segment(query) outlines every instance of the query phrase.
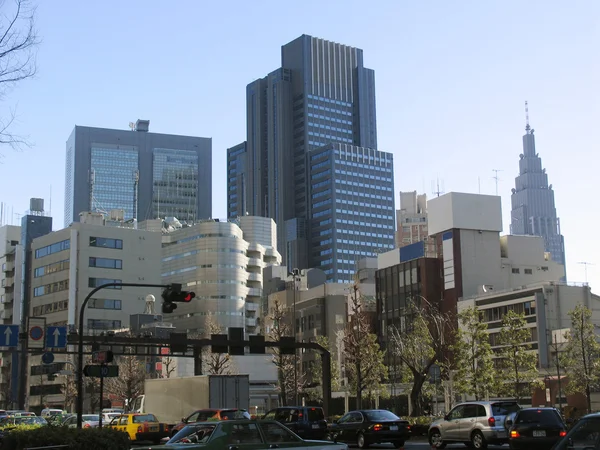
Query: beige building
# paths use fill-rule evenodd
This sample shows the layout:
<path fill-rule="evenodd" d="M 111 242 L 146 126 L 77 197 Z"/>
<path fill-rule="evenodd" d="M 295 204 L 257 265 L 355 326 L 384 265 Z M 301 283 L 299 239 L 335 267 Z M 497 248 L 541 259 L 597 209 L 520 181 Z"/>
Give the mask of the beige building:
<path fill-rule="evenodd" d="M 262 272 L 265 267 L 281 264 L 281 255 L 277 252 L 276 231 L 275 222 L 269 218 L 245 216 L 233 221 L 207 220 L 185 228 L 175 219 L 167 220 L 163 238 L 162 261 L 162 279 L 164 283 L 181 283 L 188 290 L 196 292 L 196 299 L 191 304 L 180 304 L 176 310 L 165 318 L 179 329 L 205 334 L 205 320 L 209 315 L 215 319 L 225 332 L 230 327 L 245 328 L 247 334 L 255 334 L 260 330 L 259 309 L 263 292 L 263 277 Z"/>
<path fill-rule="evenodd" d="M 396 246 L 401 247 L 422 241 L 428 236 L 427 203 L 427 198 L 426 194 L 418 195 L 416 190 L 411 192 L 400 192 L 400 208 L 396 212 L 397 231 L 396 234 Z"/>
<path fill-rule="evenodd" d="M 161 284 L 160 269 L 161 239 L 160 234 L 126 227 L 106 226 L 102 215 L 97 213 L 82 213 L 80 222 L 76 222 L 67 228 L 49 234 L 34 240 L 32 244 L 31 304 L 30 317 L 46 318 L 46 326 L 66 325 L 70 328 L 78 327 L 79 309 L 84 299 L 93 288 L 111 282 Z M 143 288 L 128 287 L 102 289 L 88 303 L 85 311 L 84 334 L 98 334 L 104 331 L 128 327 L 130 315 L 144 312 L 146 295 L 151 294 L 160 299 L 161 290 L 156 288 Z M 38 356 L 31 356 L 29 362 L 31 367 L 29 407 L 34 407 L 44 403 L 51 405 L 61 405 L 65 398 L 60 389 L 65 377 L 59 377 L 53 382 L 47 381 Z M 56 363 L 62 361 L 57 355 Z M 31 395 L 32 391 L 40 395 Z"/>

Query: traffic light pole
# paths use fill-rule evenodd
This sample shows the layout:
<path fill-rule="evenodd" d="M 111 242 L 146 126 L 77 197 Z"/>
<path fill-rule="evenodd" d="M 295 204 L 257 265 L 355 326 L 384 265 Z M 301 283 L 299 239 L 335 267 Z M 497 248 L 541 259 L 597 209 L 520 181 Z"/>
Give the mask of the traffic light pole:
<path fill-rule="evenodd" d="M 77 400 L 76 404 L 77 418 L 77 429 L 82 429 L 83 402 L 83 379 L 84 357 L 83 344 L 84 322 L 84 312 L 88 302 L 93 295 L 100 290 L 111 287 L 139 287 L 162 288 L 170 288 L 172 285 L 135 283 L 118 283 L 112 283 L 104 284 L 93 289 L 85 298 L 79 309 L 78 338 L 78 356 L 77 379 Z"/>

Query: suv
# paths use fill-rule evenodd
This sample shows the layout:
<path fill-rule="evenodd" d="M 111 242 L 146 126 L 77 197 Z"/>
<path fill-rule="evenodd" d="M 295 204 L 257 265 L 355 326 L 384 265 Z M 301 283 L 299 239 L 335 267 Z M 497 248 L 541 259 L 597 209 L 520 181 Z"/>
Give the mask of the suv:
<path fill-rule="evenodd" d="M 443 418 L 432 423 L 428 432 L 429 442 L 432 447 L 442 449 L 450 442 L 462 442 L 478 450 L 485 449 L 488 444 L 502 445 L 509 442 L 507 417 L 511 417 L 522 408 L 514 401 L 476 401 L 458 404 Z"/>
<path fill-rule="evenodd" d="M 510 426 L 510 439 L 509 444 L 511 449 L 515 450 L 526 449 L 532 447 L 543 447 L 549 449 L 564 436 L 566 436 L 566 426 L 560 414 L 556 408 L 550 407 L 541 407 L 539 408 L 524 408 L 517 412 L 513 420 L 507 419 L 506 424 Z"/>
<path fill-rule="evenodd" d="M 276 420 L 297 434 L 304 439 L 308 439 L 325 440 L 328 434 L 327 424 L 321 407 L 301 406 L 294 406 L 290 407 L 280 407 L 267 412 L 263 417 L 264 420 Z"/>

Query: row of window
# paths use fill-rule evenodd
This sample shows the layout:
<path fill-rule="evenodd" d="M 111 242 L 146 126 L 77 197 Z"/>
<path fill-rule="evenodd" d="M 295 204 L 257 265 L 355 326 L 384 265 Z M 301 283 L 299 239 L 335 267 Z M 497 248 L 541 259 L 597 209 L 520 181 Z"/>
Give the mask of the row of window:
<path fill-rule="evenodd" d="M 381 152 L 371 149 L 363 149 L 368 152 L 373 152 L 374 154 L 369 153 L 365 153 L 358 155 L 355 151 L 351 150 L 348 151 L 344 149 L 341 150 L 337 149 L 334 152 L 335 155 L 339 155 L 348 158 L 355 158 L 360 157 L 363 159 L 368 159 L 373 162 L 378 163 L 391 164 L 393 160 L 393 154 Z"/>
<path fill-rule="evenodd" d="M 525 316 L 536 315 L 536 301 L 527 301 L 527 302 L 508 305 L 486 309 L 482 310 L 484 321 L 489 322 L 496 322 L 501 321 L 506 314 L 510 311 L 513 311 L 518 314 L 524 314 Z"/>
<path fill-rule="evenodd" d="M 369 162 L 356 161 L 344 159 L 338 159 L 335 161 L 339 164 L 353 167 L 357 167 L 365 169 L 369 169 L 388 173 L 392 173 L 393 169 L 391 165 L 391 161 L 386 160 L 377 158 L 371 156 L 368 158 Z M 373 164 L 373 160 L 374 161 L 386 164 L 383 166 Z M 368 159 L 365 155 L 364 157 L 360 158 L 361 160 Z"/>
<path fill-rule="evenodd" d="M 218 248 L 216 249 L 203 249 L 195 250 L 167 257 L 162 258 L 162 262 L 166 262 L 183 258 L 197 254 L 202 253 L 236 253 L 245 255 L 247 251 L 227 248 Z"/>
<path fill-rule="evenodd" d="M 344 184 L 357 187 L 364 188 L 368 188 L 381 191 L 386 191 L 393 192 L 392 185 L 392 179 L 385 180 L 390 183 L 376 185 L 374 184 L 363 183 L 354 181 L 347 180 L 336 178 L 335 181 L 336 185 L 339 184 Z"/>
<path fill-rule="evenodd" d="M 88 287 L 91 288 L 95 288 L 101 286 L 105 284 L 116 283 L 120 283 L 123 281 L 119 279 L 96 278 L 91 277 L 90 277 L 88 281 Z M 119 290 L 123 288 L 120 286 L 110 286 L 112 287 L 107 287 L 107 289 L 117 289 Z"/>
<path fill-rule="evenodd" d="M 89 257 L 89 267 L 103 268 L 110 269 L 122 269 L 122 259 L 101 258 L 93 257 Z"/>
<path fill-rule="evenodd" d="M 246 267 L 244 266 L 232 264 L 204 264 L 202 265 L 193 266 L 175 270 L 168 272 L 163 273 L 160 275 L 164 277 L 166 276 L 170 276 L 200 269 L 210 268 L 231 269 L 237 269 L 246 270 Z"/>
<path fill-rule="evenodd" d="M 533 270 L 530 268 L 525 268 L 524 270 L 524 274 L 528 274 L 531 275 L 533 274 Z M 512 271 L 513 274 L 518 274 L 520 273 L 520 269 L 518 268 L 514 268 L 513 266 Z"/>
<path fill-rule="evenodd" d="M 46 304 L 35 307 L 33 307 L 33 316 L 39 316 L 56 312 L 64 311 L 68 309 L 68 300 L 62 300 L 60 301 Z"/>
<path fill-rule="evenodd" d="M 70 249 L 70 239 L 62 241 L 40 248 L 35 251 L 35 259 L 40 258 L 62 251 Z"/>
<path fill-rule="evenodd" d="M 63 291 L 69 289 L 69 279 L 37 287 L 34 288 L 34 297 L 38 297 L 52 293 Z"/>
<path fill-rule="evenodd" d="M 92 298 L 89 302 L 87 307 L 90 309 L 95 309 L 116 310 L 122 310 L 122 301 L 113 299 L 98 299 Z"/>
<path fill-rule="evenodd" d="M 349 195 L 353 197 L 362 197 L 382 200 L 386 200 L 392 202 L 393 202 L 393 195 L 386 195 L 372 194 L 362 191 L 359 192 L 355 191 L 349 191 L 341 189 L 337 189 L 334 191 L 338 194 L 345 194 Z"/>
<path fill-rule="evenodd" d="M 111 330 L 118 329 L 122 328 L 121 324 L 121 320 L 96 319 L 88 319 L 87 323 L 88 329 L 93 330 Z"/>
<path fill-rule="evenodd" d="M 121 239 L 117 239 L 98 237 L 90 237 L 89 244 L 90 247 L 110 248 L 113 249 L 123 249 L 123 242 Z"/>
<path fill-rule="evenodd" d="M 312 194 L 312 199 L 314 199 L 331 194 L 331 189 L 328 189 Z"/>
<path fill-rule="evenodd" d="M 357 211 L 340 209 L 336 209 L 336 214 L 346 214 L 352 216 L 359 216 L 370 217 L 379 219 L 383 219 L 390 220 L 393 227 L 393 215 L 389 215 L 375 214 L 362 211 Z M 393 207 L 388 209 L 393 210 Z M 381 224 L 377 224 L 378 227 Z M 383 209 L 382 207 L 378 209 Z M 313 219 L 315 216 L 313 214 Z"/>
<path fill-rule="evenodd" d="M 35 278 L 70 269 L 70 260 L 67 259 L 41 267 L 35 268 L 34 273 L 34 278 Z"/>

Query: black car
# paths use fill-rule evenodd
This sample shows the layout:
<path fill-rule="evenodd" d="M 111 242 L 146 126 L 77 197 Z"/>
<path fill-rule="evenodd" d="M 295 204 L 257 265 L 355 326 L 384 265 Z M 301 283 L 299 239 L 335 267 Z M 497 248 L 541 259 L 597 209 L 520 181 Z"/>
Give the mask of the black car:
<path fill-rule="evenodd" d="M 596 413 L 585 416 L 572 426 L 573 427 L 564 438 L 557 443 L 553 450 L 600 450 L 600 413 Z"/>
<path fill-rule="evenodd" d="M 359 448 L 367 448 L 370 444 L 391 443 L 397 448 L 403 447 L 405 442 L 410 436 L 410 427 L 408 421 L 400 419 L 399 417 L 387 410 L 358 410 L 349 412 L 343 416 L 331 426 L 331 433 L 332 439 L 336 442 L 342 442 L 350 444 L 357 444 Z"/>
<path fill-rule="evenodd" d="M 511 449 L 517 450 L 533 448 L 549 449 L 567 434 L 567 427 L 563 421 L 562 417 L 556 408 L 525 408 L 518 411 L 512 421 L 506 421 L 509 427 L 509 444 Z"/>
<path fill-rule="evenodd" d="M 280 407 L 267 412 L 262 418 L 266 420 L 274 420 L 284 425 L 292 431 L 304 439 L 322 440 L 327 438 L 328 432 L 327 425 L 322 408 L 318 407 L 304 406 L 293 406 L 289 407 Z"/>

